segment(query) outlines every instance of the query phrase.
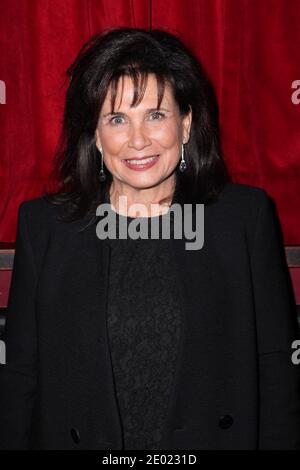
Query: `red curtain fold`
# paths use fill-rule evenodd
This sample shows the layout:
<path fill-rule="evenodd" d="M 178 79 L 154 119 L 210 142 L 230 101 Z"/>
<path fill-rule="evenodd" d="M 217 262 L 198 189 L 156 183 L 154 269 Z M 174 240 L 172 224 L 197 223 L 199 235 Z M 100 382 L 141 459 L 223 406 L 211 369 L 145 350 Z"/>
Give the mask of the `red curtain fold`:
<path fill-rule="evenodd" d="M 62 120 L 64 94 L 66 90 L 65 71 L 82 45 L 91 34 L 112 27 L 124 26 L 162 28 L 179 35 L 201 60 L 213 83 L 219 105 L 222 146 L 224 157 L 234 181 L 262 187 L 274 198 L 283 230 L 285 244 L 300 244 L 300 150 L 299 123 L 300 107 L 293 84 L 299 78 L 300 40 L 300 0 L 190 0 L 186 2 L 178 0 L 66 0 L 2 0 L 0 23 L 0 78 L 5 84 L 5 104 L 0 104 L 0 242 L 15 242 L 17 210 L 21 202 L 41 195 L 48 182 L 55 148 Z"/>

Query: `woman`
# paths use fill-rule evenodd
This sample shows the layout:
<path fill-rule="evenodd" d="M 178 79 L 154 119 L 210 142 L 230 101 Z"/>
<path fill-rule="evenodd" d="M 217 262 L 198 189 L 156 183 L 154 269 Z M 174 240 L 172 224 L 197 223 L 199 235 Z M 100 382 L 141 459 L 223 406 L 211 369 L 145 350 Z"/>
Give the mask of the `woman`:
<path fill-rule="evenodd" d="M 63 185 L 54 193 L 22 203 L 19 210 L 16 249 L 5 332 L 7 360 L 1 372 L 0 425 L 1 448 L 66 449 L 300 449 L 300 424 L 299 369 L 291 361 L 291 345 L 298 333 L 284 257 L 270 200 L 264 190 L 230 181 L 219 150 L 216 110 L 209 84 L 200 64 L 179 39 L 165 31 L 119 28 L 91 38 L 68 70 L 70 81 L 67 91 L 63 131 L 56 164 Z M 105 237 L 103 226 L 104 213 L 97 210 L 105 204 L 117 224 L 108 233 L 127 224 L 169 223 L 170 237 L 137 238 L 128 226 L 127 237 Z M 197 224 L 198 207 L 205 206 L 204 243 L 199 249 L 186 249 L 187 229 L 180 238 L 174 236 L 178 219 L 170 216 L 172 207 L 179 205 L 186 229 L 185 210 L 192 208 L 192 222 Z"/>

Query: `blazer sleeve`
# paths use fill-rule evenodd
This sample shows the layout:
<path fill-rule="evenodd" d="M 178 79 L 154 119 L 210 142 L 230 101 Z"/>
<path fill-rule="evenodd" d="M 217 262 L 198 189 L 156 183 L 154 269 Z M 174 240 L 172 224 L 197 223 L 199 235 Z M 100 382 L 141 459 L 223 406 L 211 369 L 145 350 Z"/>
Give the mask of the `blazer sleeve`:
<path fill-rule="evenodd" d="M 300 449 L 300 366 L 293 364 L 291 357 L 293 353 L 292 342 L 299 337 L 296 310 L 283 244 L 281 237 L 280 226 L 271 201 L 266 192 L 262 191 L 259 211 L 257 218 L 255 236 L 251 257 L 256 316 L 259 377 L 259 402 L 260 406 L 259 421 L 259 449 Z"/>
<path fill-rule="evenodd" d="M 26 217 L 26 203 L 22 203 L 19 208 L 18 215 L 15 252 L 12 276 L 8 300 L 4 338 L 6 349 L 6 363 L 0 367 L 0 449 L 27 449 L 29 444 L 29 438 L 31 422 L 31 418 L 34 402 L 37 378 L 37 351 L 36 328 L 34 295 L 37 276 L 31 244 L 29 238 Z"/>

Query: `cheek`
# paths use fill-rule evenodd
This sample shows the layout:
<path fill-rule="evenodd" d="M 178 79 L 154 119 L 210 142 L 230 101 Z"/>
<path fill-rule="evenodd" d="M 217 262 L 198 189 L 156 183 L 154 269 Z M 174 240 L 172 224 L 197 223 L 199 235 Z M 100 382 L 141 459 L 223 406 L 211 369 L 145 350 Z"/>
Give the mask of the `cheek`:
<path fill-rule="evenodd" d="M 106 130 L 102 132 L 101 137 L 102 144 L 108 154 L 117 154 L 127 140 L 127 135 L 125 132 L 117 131 Z"/>
<path fill-rule="evenodd" d="M 178 146 L 179 132 L 178 126 L 173 124 L 173 125 L 168 124 L 170 125 L 163 125 L 156 129 L 153 129 L 151 133 L 151 138 L 159 143 L 162 147 L 166 149 Z"/>

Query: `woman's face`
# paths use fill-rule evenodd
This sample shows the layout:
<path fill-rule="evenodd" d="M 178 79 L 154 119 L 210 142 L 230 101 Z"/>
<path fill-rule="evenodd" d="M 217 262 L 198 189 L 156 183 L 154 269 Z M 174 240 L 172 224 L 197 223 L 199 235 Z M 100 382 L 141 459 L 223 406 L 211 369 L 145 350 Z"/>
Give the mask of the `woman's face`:
<path fill-rule="evenodd" d="M 174 171 L 181 157 L 181 144 L 188 142 L 191 122 L 191 112 L 186 116 L 182 118 L 179 113 L 179 108 L 173 96 L 171 86 L 167 83 L 160 110 L 157 110 L 157 84 L 155 75 L 149 73 L 147 85 L 143 99 L 136 107 L 130 107 L 133 99 L 133 85 L 131 77 L 123 76 L 123 94 L 121 98 L 122 84 L 122 78 L 119 82 L 115 105 L 115 113 L 111 115 L 111 97 L 109 89 L 101 110 L 96 131 L 96 147 L 103 152 L 104 161 L 106 166 L 113 176 L 113 181 L 137 190 L 158 187 L 172 177 L 175 178 Z M 143 158 L 156 157 L 151 163 L 140 166 Z M 138 162 L 127 163 L 127 159 L 137 159 Z"/>

